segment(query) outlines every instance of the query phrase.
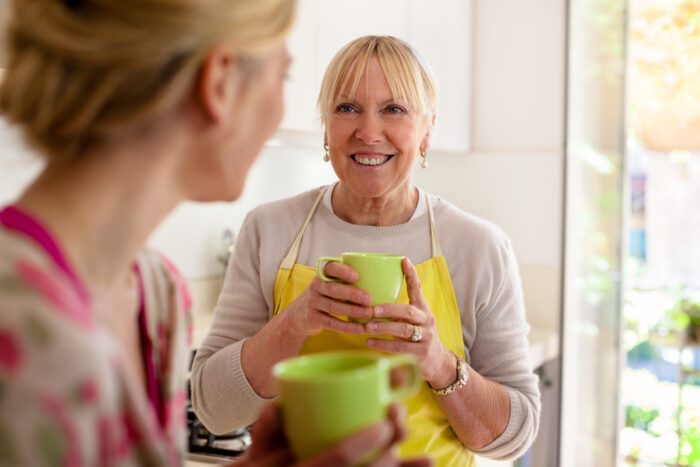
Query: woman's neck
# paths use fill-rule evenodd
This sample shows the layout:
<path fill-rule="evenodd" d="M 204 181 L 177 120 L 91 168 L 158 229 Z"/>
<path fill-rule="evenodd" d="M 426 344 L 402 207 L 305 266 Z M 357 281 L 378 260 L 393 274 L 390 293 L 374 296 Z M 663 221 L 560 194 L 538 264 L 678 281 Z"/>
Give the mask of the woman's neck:
<path fill-rule="evenodd" d="M 335 186 L 331 200 L 334 213 L 343 220 L 350 223 L 360 225 L 386 226 L 402 224 L 409 221 L 415 211 L 419 198 L 418 190 L 409 183 L 384 196 L 378 197 L 364 197 L 355 193 L 341 181 Z"/>
<path fill-rule="evenodd" d="M 18 200 L 17 205 L 38 219 L 56 239 L 78 277 L 86 286 L 98 303 L 124 280 L 134 259 L 153 229 L 184 197 L 174 182 L 174 165 L 168 162 L 167 153 L 162 156 L 147 151 L 142 143 L 123 144 L 81 156 L 79 160 L 67 164 L 49 163 L 43 172 Z M 167 147 L 159 147 L 158 152 L 165 151 Z"/>

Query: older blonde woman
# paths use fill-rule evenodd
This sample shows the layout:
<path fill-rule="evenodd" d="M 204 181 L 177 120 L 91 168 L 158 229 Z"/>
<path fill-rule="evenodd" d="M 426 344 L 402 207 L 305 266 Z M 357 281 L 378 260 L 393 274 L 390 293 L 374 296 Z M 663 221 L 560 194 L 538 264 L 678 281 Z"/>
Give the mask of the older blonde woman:
<path fill-rule="evenodd" d="M 527 331 L 519 275 L 509 239 L 499 228 L 413 186 L 410 173 L 419 160 L 425 166 L 435 114 L 435 84 L 428 67 L 407 43 L 391 37 L 366 36 L 351 42 L 336 54 L 325 73 L 318 103 L 324 126 L 325 160 L 330 160 L 339 179 L 337 183 L 254 209 L 244 222 L 216 310 L 214 323 L 197 355 L 193 371 L 193 402 L 199 417 L 213 430 L 223 432 L 250 422 L 265 401 L 276 396 L 269 368 L 281 359 L 303 353 L 342 348 L 370 348 L 382 351 L 413 353 L 421 362 L 425 383 L 420 394 L 408 402 L 410 437 L 402 446 L 403 455 L 428 452 L 442 465 L 472 465 L 474 452 L 497 459 L 517 457 L 529 446 L 537 432 L 540 406 L 538 386 L 528 358 Z M 408 288 L 399 304 L 370 307 L 371 296 L 352 285 L 358 273 L 341 263 L 327 263 L 325 272 L 348 283 L 325 282 L 315 276 L 314 265 L 317 258 L 346 251 L 366 251 L 406 255 L 403 265 Z M 381 317 L 391 321 L 352 322 L 342 317 L 364 318 Z"/>
<path fill-rule="evenodd" d="M 18 125 L 47 162 L 44 171 L 15 202 L 0 212 L 0 465 L 179 465 L 184 445 L 186 342 L 189 302 L 182 278 L 164 257 L 141 248 L 152 230 L 181 200 L 234 200 L 240 195 L 250 166 L 281 118 L 283 80 L 290 62 L 284 43 L 294 19 L 295 0 L 13 0 L 8 30 L 8 65 L 0 91 L 0 109 L 8 120 Z M 385 421 L 341 443 L 307 465 L 351 464 L 368 450 L 388 448 L 396 437 L 396 422 Z M 280 435 L 272 407 L 257 429 L 255 447 L 242 465 L 287 465 L 293 461 Z"/>

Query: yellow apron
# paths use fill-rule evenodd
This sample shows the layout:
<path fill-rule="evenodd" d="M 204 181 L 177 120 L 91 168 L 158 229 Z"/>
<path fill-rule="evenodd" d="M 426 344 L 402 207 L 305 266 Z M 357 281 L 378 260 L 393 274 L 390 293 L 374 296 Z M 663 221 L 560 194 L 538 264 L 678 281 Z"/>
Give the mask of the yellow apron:
<path fill-rule="evenodd" d="M 474 455 L 461 442 L 452 429 L 428 385 L 424 382 L 419 393 L 407 401 L 409 438 L 400 445 L 401 456 L 405 458 L 429 453 L 438 466 L 476 466 Z M 435 230 L 433 212 L 429 199 L 426 195 L 431 231 L 432 258 L 416 266 L 425 299 L 436 319 L 440 341 L 457 355 L 464 358 L 464 350 L 460 316 L 446 262 L 442 255 Z M 283 310 L 308 287 L 316 273 L 314 268 L 296 263 L 302 237 L 328 187 L 324 187 L 321 191 L 287 255 L 282 262 L 277 274 L 274 291 L 274 315 Z M 366 348 L 366 336 L 351 335 L 324 330 L 319 335 L 308 337 L 299 354 L 346 349 Z M 398 303 L 409 303 L 405 282 Z"/>

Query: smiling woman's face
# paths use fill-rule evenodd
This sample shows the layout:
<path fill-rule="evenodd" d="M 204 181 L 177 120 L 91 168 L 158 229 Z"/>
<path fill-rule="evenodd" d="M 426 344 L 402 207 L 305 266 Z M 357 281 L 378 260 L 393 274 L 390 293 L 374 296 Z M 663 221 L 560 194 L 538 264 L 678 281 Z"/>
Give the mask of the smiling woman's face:
<path fill-rule="evenodd" d="M 428 142 L 428 129 L 426 117 L 407 103 L 394 98 L 377 58 L 372 56 L 360 80 L 354 98 L 350 98 L 350 84 L 343 90 L 335 101 L 326 122 L 326 139 L 333 168 L 340 180 L 358 196 L 369 198 L 390 197 L 394 194 L 410 189 L 410 175 L 422 148 L 426 150 Z"/>

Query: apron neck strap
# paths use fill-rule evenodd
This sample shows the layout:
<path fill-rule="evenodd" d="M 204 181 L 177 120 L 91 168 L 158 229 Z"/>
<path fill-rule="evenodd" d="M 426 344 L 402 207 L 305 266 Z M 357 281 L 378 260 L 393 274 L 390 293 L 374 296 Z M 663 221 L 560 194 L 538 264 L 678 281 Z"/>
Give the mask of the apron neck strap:
<path fill-rule="evenodd" d="M 428 195 L 426 191 L 425 195 L 428 211 L 430 224 L 431 234 L 431 241 L 432 257 L 439 257 L 443 255 L 441 250 L 436 232 L 432 204 Z"/>
<path fill-rule="evenodd" d="M 280 268 L 291 270 L 297 259 L 303 235 L 310 221 L 329 187 L 330 186 L 324 186 L 321 190 L 308 214 L 306 219 L 295 240 L 292 246 L 280 265 Z"/>
<path fill-rule="evenodd" d="M 315 213 L 329 186 L 325 186 L 321 190 L 308 214 L 306 219 L 295 240 L 289 251 L 280 264 L 280 268 L 291 270 L 296 263 L 298 256 L 302 238 L 311 219 Z M 442 253 L 436 232 L 432 204 L 427 193 L 425 195 L 428 210 L 431 236 L 431 247 L 433 257 L 437 257 L 442 256 Z"/>

